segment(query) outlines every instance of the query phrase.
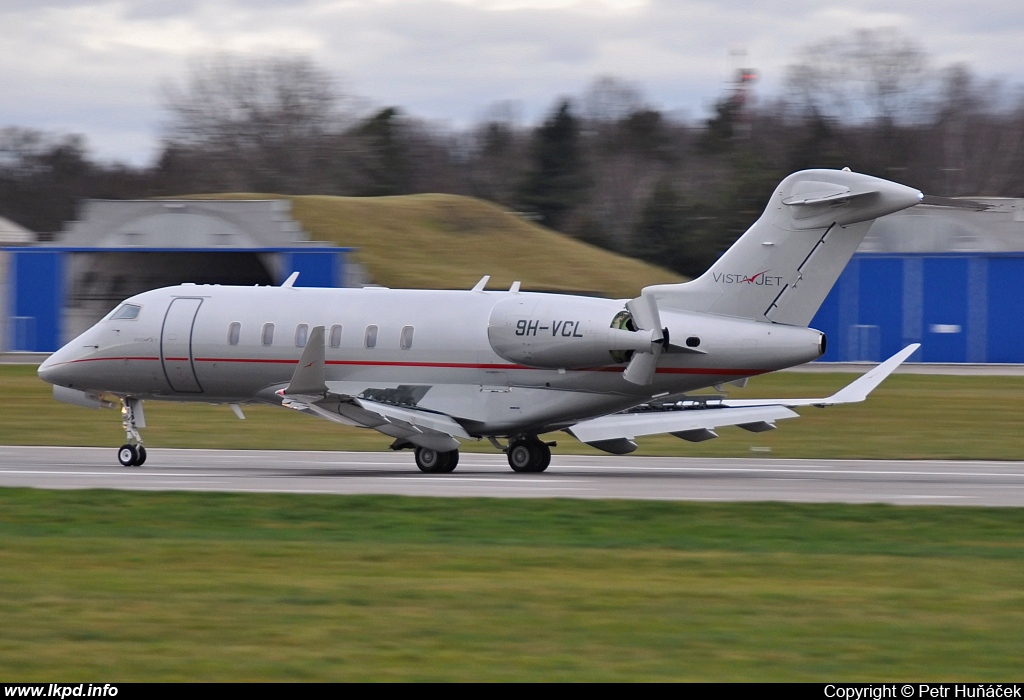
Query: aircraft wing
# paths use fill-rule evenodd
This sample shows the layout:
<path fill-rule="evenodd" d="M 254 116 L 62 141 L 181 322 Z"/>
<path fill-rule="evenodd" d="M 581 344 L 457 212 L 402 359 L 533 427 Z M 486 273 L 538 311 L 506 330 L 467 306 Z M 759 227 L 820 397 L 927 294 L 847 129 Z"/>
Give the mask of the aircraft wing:
<path fill-rule="evenodd" d="M 812 405 L 821 407 L 841 404 L 861 402 L 897 368 L 919 348 L 920 344 L 916 343 L 908 346 L 885 361 L 874 367 L 857 379 L 831 396 L 822 398 L 755 400 L 722 400 L 721 405 L 728 407 L 762 406 L 768 403 L 779 404 L 790 407 Z"/>
<path fill-rule="evenodd" d="M 580 422 L 566 430 L 582 442 L 615 454 L 625 454 L 636 449 L 635 437 L 647 435 L 668 433 L 689 441 L 697 442 L 718 437 L 714 430 L 719 427 L 736 426 L 756 433 L 774 429 L 776 420 L 798 417 L 791 407 L 812 405 L 820 407 L 864 401 L 871 392 L 918 348 L 920 344 L 912 344 L 829 397 L 789 399 L 683 401 L 668 409 L 649 409 L 609 415 Z"/>
<path fill-rule="evenodd" d="M 447 415 L 418 408 L 337 393 L 330 390 L 325 381 L 325 363 L 324 326 L 317 326 L 310 331 L 309 338 L 288 386 L 276 392 L 285 407 L 311 413 L 325 419 L 353 426 L 372 428 L 403 442 L 442 451 L 450 451 L 460 447 L 456 437 L 467 439 L 471 437 L 460 424 Z"/>

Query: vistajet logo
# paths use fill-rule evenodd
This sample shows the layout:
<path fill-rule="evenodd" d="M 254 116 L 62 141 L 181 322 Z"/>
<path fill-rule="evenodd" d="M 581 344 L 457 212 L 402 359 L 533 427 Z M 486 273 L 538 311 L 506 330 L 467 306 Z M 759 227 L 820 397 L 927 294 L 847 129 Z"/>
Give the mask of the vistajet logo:
<path fill-rule="evenodd" d="M 768 276 L 770 269 L 749 276 L 742 274 L 720 273 L 713 273 L 713 281 L 724 284 L 750 284 L 760 286 L 781 286 L 783 278 L 782 276 Z"/>

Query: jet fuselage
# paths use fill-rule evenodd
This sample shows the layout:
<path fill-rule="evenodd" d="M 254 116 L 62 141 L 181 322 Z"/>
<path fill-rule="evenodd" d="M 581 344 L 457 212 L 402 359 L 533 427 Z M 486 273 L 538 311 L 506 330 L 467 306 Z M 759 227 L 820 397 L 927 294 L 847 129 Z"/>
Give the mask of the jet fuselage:
<path fill-rule="evenodd" d="M 223 403 L 282 402 L 277 392 L 290 381 L 311 328 L 325 326 L 326 382 L 333 393 L 374 398 L 450 415 L 476 437 L 551 430 L 648 401 L 803 363 L 818 358 L 825 348 L 823 335 L 811 329 L 694 312 L 663 310 L 661 319 L 672 343 L 661 357 L 652 383 L 643 387 L 625 380 L 622 372 L 633 350 L 621 346 L 644 342 L 622 329 L 625 300 L 521 292 L 208 286 L 187 284 L 149 291 L 129 299 L 100 322 L 50 357 L 38 372 L 46 381 L 76 390 L 146 399 Z"/>

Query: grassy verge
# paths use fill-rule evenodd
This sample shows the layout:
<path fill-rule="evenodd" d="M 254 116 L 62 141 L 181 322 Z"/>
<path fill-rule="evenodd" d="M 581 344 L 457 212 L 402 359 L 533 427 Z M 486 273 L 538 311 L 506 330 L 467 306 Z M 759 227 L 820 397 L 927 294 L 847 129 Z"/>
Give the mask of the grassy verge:
<path fill-rule="evenodd" d="M 1024 450 L 1024 378 L 897 375 L 889 378 L 865 403 L 827 409 L 803 408 L 801 418 L 780 422 L 777 432 L 753 434 L 734 428 L 722 429 L 720 439 L 694 445 L 666 435 L 640 439 L 640 454 L 743 457 L 752 454 L 799 458 L 1022 459 Z M 247 421 L 239 421 L 226 406 L 191 405 L 147 402 L 145 441 L 154 447 L 193 447 L 352 450 L 382 450 L 390 440 L 374 431 L 343 427 L 279 408 L 258 406 L 246 407 Z M 119 416 L 114 411 L 94 411 L 53 401 L 50 386 L 37 379 L 34 366 L 0 366 L 0 390 L 5 399 L 0 405 L 0 443 L 99 446 L 115 446 L 123 441 Z M 731 389 L 732 397 L 826 396 L 850 381 L 854 375 L 778 373 L 752 379 L 746 389 Z M 558 453 L 597 453 L 564 434 L 557 434 Z M 463 447 L 469 451 L 491 451 L 489 444 L 468 442 Z"/>
<path fill-rule="evenodd" d="M 86 680 L 867 680 L 1007 680 L 1019 675 L 1024 613 L 1024 511 L 1008 509 L 899 508 L 880 506 L 523 501 L 269 495 L 34 491 L 0 489 L 0 676 L 9 681 Z"/>

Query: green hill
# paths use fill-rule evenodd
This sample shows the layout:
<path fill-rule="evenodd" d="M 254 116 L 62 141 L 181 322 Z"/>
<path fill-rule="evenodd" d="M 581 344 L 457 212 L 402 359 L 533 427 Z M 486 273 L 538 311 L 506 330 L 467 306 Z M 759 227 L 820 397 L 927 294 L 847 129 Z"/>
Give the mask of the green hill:
<path fill-rule="evenodd" d="M 520 280 L 524 289 L 592 292 L 617 298 L 634 297 L 646 285 L 684 281 L 678 274 L 594 247 L 530 222 L 494 204 L 464 196 L 436 194 L 385 197 L 292 196 L 293 216 L 314 239 L 357 248 L 355 259 L 367 268 L 374 283 L 395 288 L 470 288 L 485 274 L 492 275 L 488 289 L 507 288 L 515 280 Z M 224 198 L 265 197 L 269 195 L 233 194 L 215 196 Z"/>

